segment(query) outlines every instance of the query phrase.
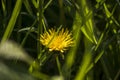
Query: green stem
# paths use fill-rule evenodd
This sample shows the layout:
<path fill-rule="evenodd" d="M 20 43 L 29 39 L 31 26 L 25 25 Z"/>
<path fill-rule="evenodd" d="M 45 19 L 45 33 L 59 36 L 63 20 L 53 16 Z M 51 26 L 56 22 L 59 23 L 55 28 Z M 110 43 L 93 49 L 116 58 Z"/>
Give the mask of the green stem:
<path fill-rule="evenodd" d="M 40 36 L 40 35 L 42 32 L 43 27 L 42 26 L 43 13 L 43 4 L 44 0 L 37 0 L 38 4 L 38 10 L 37 8 L 38 12 L 37 14 L 38 20 L 38 33 L 37 37 L 39 40 Z M 38 54 L 40 54 L 42 50 L 42 45 L 40 44 L 40 40 L 39 42 L 38 40 L 37 45 Z"/>
<path fill-rule="evenodd" d="M 59 72 L 59 73 L 62 77 L 62 72 L 60 62 L 58 56 L 56 56 L 56 61 Z"/>

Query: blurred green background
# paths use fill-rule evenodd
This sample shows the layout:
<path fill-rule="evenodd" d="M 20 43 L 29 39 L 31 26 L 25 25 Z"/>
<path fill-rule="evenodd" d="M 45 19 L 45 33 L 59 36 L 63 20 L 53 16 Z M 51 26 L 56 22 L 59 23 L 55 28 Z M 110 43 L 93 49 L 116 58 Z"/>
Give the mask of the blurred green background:
<path fill-rule="evenodd" d="M 57 80 L 120 80 L 120 0 L 0 0 L 0 38 L 1 42 L 0 47 L 0 80 Z M 57 30 L 61 25 L 63 28 L 67 28 L 73 34 L 72 36 L 74 40 L 74 46 L 70 48 L 62 54 L 57 51 L 53 51 L 53 55 L 50 57 L 47 56 L 46 62 L 41 67 L 40 62 L 39 55 L 43 54 L 42 51 L 44 47 L 39 40 L 41 34 L 47 29 L 54 28 Z M 47 49 L 46 55 L 49 51 Z M 62 58 L 64 55 L 64 59 Z M 6 43 L 4 42 L 9 41 Z"/>

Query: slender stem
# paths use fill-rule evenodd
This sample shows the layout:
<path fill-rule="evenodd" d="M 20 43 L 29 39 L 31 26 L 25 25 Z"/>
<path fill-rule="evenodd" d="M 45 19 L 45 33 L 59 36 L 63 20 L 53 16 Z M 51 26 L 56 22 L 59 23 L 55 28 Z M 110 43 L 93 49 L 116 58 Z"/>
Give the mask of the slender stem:
<path fill-rule="evenodd" d="M 60 62 L 58 56 L 56 56 L 56 61 L 59 72 L 59 73 L 62 77 L 62 72 Z"/>
<path fill-rule="evenodd" d="M 43 27 L 42 26 L 43 13 L 43 4 L 44 0 L 38 0 L 38 10 L 37 8 L 38 12 L 37 14 L 38 20 L 38 33 L 37 37 L 39 40 L 40 36 L 40 35 L 42 32 Z M 42 50 L 42 46 L 38 40 L 37 45 L 38 55 Z"/>

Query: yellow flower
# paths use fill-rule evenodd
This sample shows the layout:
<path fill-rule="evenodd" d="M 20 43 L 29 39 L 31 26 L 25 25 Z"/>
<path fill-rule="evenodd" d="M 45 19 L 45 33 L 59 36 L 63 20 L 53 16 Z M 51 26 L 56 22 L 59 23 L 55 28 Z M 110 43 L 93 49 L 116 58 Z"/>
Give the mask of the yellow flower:
<path fill-rule="evenodd" d="M 49 48 L 49 51 L 53 51 L 54 50 L 58 51 L 63 52 L 66 50 L 67 50 L 67 48 L 73 45 L 73 38 L 71 37 L 72 33 L 71 33 L 66 29 L 62 28 L 59 32 L 55 31 L 55 29 L 51 28 L 53 29 L 49 29 L 46 33 L 45 31 L 44 33 L 40 35 L 40 42 L 45 46 Z"/>

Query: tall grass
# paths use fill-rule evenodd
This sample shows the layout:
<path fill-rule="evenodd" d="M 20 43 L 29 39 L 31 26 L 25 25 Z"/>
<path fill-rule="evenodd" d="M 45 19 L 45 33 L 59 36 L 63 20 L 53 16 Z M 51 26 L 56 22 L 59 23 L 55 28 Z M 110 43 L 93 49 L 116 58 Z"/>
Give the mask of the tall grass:
<path fill-rule="evenodd" d="M 7 79 L 12 80 L 21 80 L 21 76 L 23 80 L 119 80 L 120 78 L 120 21 L 120 2 L 117 0 L 30 0 L 32 1 L 26 0 L 1 0 L 0 3 L 0 37 L 1 41 L 0 48 L 0 79 L 3 80 Z M 59 51 L 51 51 L 47 48 L 57 34 L 62 30 L 62 28 L 68 29 L 72 35 L 74 43 L 72 47 L 62 53 Z M 55 34 L 51 40 L 45 48 L 40 41 L 40 35 L 52 28 L 56 30 Z"/>

